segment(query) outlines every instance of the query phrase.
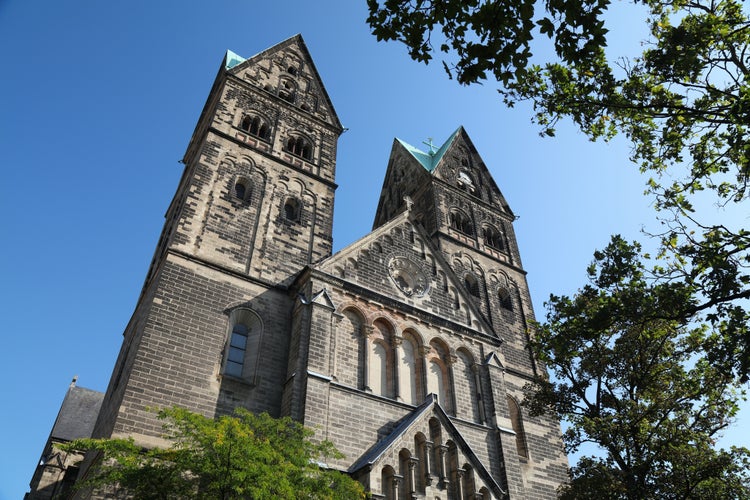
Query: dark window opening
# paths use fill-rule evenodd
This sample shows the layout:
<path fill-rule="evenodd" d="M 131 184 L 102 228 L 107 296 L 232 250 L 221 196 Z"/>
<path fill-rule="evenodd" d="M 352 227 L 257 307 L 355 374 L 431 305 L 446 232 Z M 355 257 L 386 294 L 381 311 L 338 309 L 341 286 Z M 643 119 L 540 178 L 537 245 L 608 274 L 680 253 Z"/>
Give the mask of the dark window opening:
<path fill-rule="evenodd" d="M 503 251 L 504 249 L 504 245 L 503 238 L 501 233 L 495 229 L 491 227 L 486 227 L 483 231 L 484 244 L 495 249 Z"/>
<path fill-rule="evenodd" d="M 241 200 L 245 200 L 246 199 L 247 189 L 245 185 L 241 182 L 237 182 L 234 187 L 235 195 L 235 196 Z"/>
<path fill-rule="evenodd" d="M 310 143 L 304 139 L 300 137 L 292 137 L 287 140 L 286 149 L 289 152 L 297 156 L 299 156 L 307 160 L 312 160 L 312 149 Z"/>
<path fill-rule="evenodd" d="M 500 302 L 501 307 L 507 310 L 512 310 L 512 303 L 511 296 L 509 292 L 506 288 L 499 288 L 498 295 Z"/>
<path fill-rule="evenodd" d="M 299 203 L 294 199 L 289 198 L 285 203 L 284 208 L 284 214 L 286 219 L 290 221 L 299 221 Z"/>
<path fill-rule="evenodd" d="M 457 211 L 451 212 L 449 216 L 450 220 L 450 226 L 454 229 L 469 236 L 473 235 L 473 228 L 469 218 L 462 213 Z"/>
<path fill-rule="evenodd" d="M 263 139 L 268 139 L 270 136 L 270 130 L 266 123 L 258 116 L 253 117 L 249 116 L 245 116 L 242 121 L 240 127 L 243 130 L 253 135 Z"/>
<path fill-rule="evenodd" d="M 472 296 L 476 297 L 480 296 L 478 280 L 474 276 L 467 274 L 464 279 L 466 288 Z"/>
<path fill-rule="evenodd" d="M 294 103 L 295 99 L 295 88 L 294 84 L 289 81 L 283 81 L 278 93 L 279 97 L 280 97 L 290 103 Z"/>

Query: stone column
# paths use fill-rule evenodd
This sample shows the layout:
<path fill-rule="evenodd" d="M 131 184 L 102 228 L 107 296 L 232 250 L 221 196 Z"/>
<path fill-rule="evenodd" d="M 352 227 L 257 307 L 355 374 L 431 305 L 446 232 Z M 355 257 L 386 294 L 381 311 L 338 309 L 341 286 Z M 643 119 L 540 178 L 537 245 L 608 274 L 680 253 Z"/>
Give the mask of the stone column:
<path fill-rule="evenodd" d="M 465 470 L 462 468 L 458 468 L 456 472 L 456 483 L 455 488 L 456 498 L 463 500 L 464 498 L 464 487 L 465 489 L 464 480 Z"/>
<path fill-rule="evenodd" d="M 403 399 L 400 393 L 400 379 L 399 374 L 401 351 L 401 346 L 403 342 L 403 337 L 397 336 L 394 335 L 392 339 L 394 361 L 391 370 L 393 378 L 394 392 L 394 399 L 403 403 Z"/>
<path fill-rule="evenodd" d="M 440 481 L 445 485 L 448 485 L 450 481 L 448 475 L 448 468 L 447 463 L 448 453 L 448 449 L 447 445 L 440 445 L 438 449 L 438 456 Z"/>
<path fill-rule="evenodd" d="M 401 485 L 404 479 L 402 475 L 394 474 L 392 478 L 392 488 L 391 497 L 395 500 L 406 500 L 401 497 Z"/>
<path fill-rule="evenodd" d="M 417 474 L 419 459 L 415 457 L 410 457 L 408 461 L 408 472 L 409 476 L 407 485 L 409 490 L 409 498 L 413 499 L 417 499 Z"/>
<path fill-rule="evenodd" d="M 431 441 L 425 441 L 424 445 L 425 447 L 424 459 L 424 463 L 425 481 L 426 485 L 431 485 L 433 476 L 439 476 L 439 474 L 434 470 L 435 466 L 434 461 L 434 443 Z"/>

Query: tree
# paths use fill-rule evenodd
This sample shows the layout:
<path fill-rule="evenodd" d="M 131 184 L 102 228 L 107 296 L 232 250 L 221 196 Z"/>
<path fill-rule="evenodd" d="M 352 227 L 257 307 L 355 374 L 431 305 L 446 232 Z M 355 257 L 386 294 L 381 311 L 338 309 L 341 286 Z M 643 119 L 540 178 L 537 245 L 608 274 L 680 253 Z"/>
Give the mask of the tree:
<path fill-rule="evenodd" d="M 161 499 L 349 499 L 364 498 L 364 491 L 359 483 L 344 473 L 325 468 L 319 460 L 341 456 L 329 441 L 317 443 L 310 440 L 312 432 L 289 418 L 274 419 L 266 414 L 255 415 L 242 408 L 236 409 L 234 416 L 222 416 L 214 420 L 176 407 L 159 411 L 158 415 L 164 422 L 165 437 L 173 443 L 171 447 L 144 450 L 129 439 L 80 439 L 66 445 L 66 449 L 95 451 L 98 455 L 98 464 L 78 488 L 105 488 L 118 498 Z"/>
<path fill-rule="evenodd" d="M 677 320 L 663 311 L 690 309 L 697 300 L 694 289 L 681 282 L 665 282 L 647 270 L 638 243 L 628 243 L 616 235 L 605 250 L 597 252 L 588 272 L 590 282 L 573 296 L 551 296 L 546 320 L 531 343 L 534 353 L 553 372 L 553 378 L 539 377 L 528 389 L 525 403 L 533 414 L 551 412 L 568 425 L 563 437 L 568 451 L 576 451 L 584 443 L 594 443 L 604 455 L 583 457 L 572 470 L 572 482 L 561 489 L 562 498 L 579 499 L 750 499 L 750 449 L 716 450 L 714 444 L 719 433 L 733 421 L 742 393 L 735 379 L 701 356 L 703 344 L 717 342 L 718 333 L 705 324 L 693 323 L 689 318 Z"/>
<path fill-rule="evenodd" d="M 635 0 L 633 8 L 642 13 L 649 32 L 639 54 L 608 54 L 608 0 L 368 0 L 369 23 L 378 40 L 398 40 L 406 44 L 413 59 L 427 63 L 440 51 L 451 60 L 443 63 L 448 74 L 462 84 L 472 84 L 493 77 L 502 85 L 499 90 L 508 106 L 528 99 L 534 106 L 534 118 L 544 135 L 553 135 L 560 119 L 569 118 L 591 139 L 608 139 L 621 132 L 633 143 L 632 158 L 650 177 L 647 188 L 654 196 L 665 228 L 659 235 L 664 259 L 661 272 L 665 279 L 682 281 L 699 292 L 689 314 L 703 313 L 723 338 L 709 353 L 712 361 L 747 381 L 750 374 L 750 315 L 746 307 L 750 296 L 750 231 L 703 218 L 694 208 L 695 198 L 701 192 L 708 193 L 714 203 L 746 211 L 750 174 L 750 87 L 747 80 L 750 69 L 750 22 L 742 0 Z"/>

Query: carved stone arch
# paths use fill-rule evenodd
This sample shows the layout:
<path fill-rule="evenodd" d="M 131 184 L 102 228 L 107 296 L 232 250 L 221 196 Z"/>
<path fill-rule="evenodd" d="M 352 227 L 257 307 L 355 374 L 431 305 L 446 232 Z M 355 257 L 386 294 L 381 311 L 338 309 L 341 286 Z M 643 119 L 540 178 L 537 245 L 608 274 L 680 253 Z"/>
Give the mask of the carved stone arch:
<path fill-rule="evenodd" d="M 394 345 L 396 333 L 396 328 L 392 320 L 379 314 L 372 322 L 367 341 L 367 365 L 366 369 L 367 377 L 366 387 L 373 393 L 386 397 L 393 398 L 396 393 L 396 385 L 395 378 L 396 374 L 394 361 L 395 353 Z"/>
<path fill-rule="evenodd" d="M 383 235 L 381 239 L 386 246 L 388 246 L 392 247 L 393 245 L 393 240 L 390 236 L 386 234 L 387 235 Z"/>
<path fill-rule="evenodd" d="M 273 124 L 273 120 L 267 115 L 267 107 L 255 102 L 248 109 L 240 110 L 234 121 L 234 126 L 238 128 L 244 132 L 253 136 L 268 141 L 271 136 Z"/>
<path fill-rule="evenodd" d="M 409 404 L 416 405 L 421 404 L 426 395 L 424 352 L 424 342 L 423 337 L 415 326 L 409 325 L 402 330 L 400 342 L 396 349 L 399 390 L 398 395 L 401 400 Z"/>
<path fill-rule="evenodd" d="M 448 223 L 451 228 L 459 232 L 468 236 L 473 236 L 475 232 L 474 224 L 470 215 L 470 212 L 463 207 L 462 208 L 460 203 L 453 203 L 448 212 Z"/>
<path fill-rule="evenodd" d="M 317 149 L 317 140 L 308 132 L 304 132 L 298 129 L 294 130 L 290 130 L 284 138 L 282 148 L 287 152 L 293 155 L 312 162 L 315 157 L 315 153 Z"/>
<path fill-rule="evenodd" d="M 449 414 L 454 414 L 453 381 L 451 366 L 450 348 L 446 342 L 439 337 L 433 337 L 429 343 L 429 347 L 426 351 L 425 361 L 426 365 L 427 392 L 436 394 L 441 405 Z"/>
<path fill-rule="evenodd" d="M 369 332 L 367 327 L 368 321 L 365 313 L 357 303 L 350 301 L 339 305 L 340 320 L 336 324 L 336 351 L 333 370 L 334 376 L 338 382 L 347 385 L 363 390 L 366 388 L 367 336 Z M 351 354 L 357 353 L 356 358 Z"/>

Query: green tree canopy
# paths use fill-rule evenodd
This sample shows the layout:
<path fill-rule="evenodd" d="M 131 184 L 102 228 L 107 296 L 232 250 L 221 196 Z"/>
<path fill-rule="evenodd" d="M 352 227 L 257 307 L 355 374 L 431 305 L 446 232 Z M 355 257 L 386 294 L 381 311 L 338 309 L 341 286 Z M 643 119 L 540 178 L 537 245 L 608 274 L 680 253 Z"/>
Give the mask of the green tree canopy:
<path fill-rule="evenodd" d="M 695 210 L 695 197 L 702 192 L 714 203 L 747 213 L 750 145 L 747 128 L 750 123 L 750 88 L 747 81 L 750 64 L 750 25 L 745 4 L 740 0 L 636 0 L 631 2 L 648 29 L 636 54 L 609 54 L 608 49 L 610 0 L 368 0 L 370 26 L 379 40 L 398 40 L 406 44 L 412 58 L 428 63 L 437 51 L 444 54 L 446 71 L 464 85 L 495 78 L 507 105 L 530 100 L 543 134 L 552 135 L 560 119 L 569 118 L 592 140 L 623 134 L 633 143 L 632 158 L 649 177 L 648 188 L 655 198 L 665 228 L 660 234 L 664 262 L 661 271 L 665 279 L 682 281 L 697 291 L 689 308 L 676 308 L 673 315 L 691 316 L 700 311 L 718 331 L 724 341 L 714 344 L 710 359 L 746 381 L 750 372 L 750 339 L 748 305 L 750 297 L 750 233 L 742 227 L 704 217 Z"/>
<path fill-rule="evenodd" d="M 159 499 L 250 499 L 258 500 L 297 499 L 351 499 L 364 498 L 364 490 L 359 483 L 347 475 L 324 467 L 319 461 L 340 455 L 328 440 L 318 443 L 311 440 L 312 432 L 289 418 L 274 419 L 266 414 L 255 415 L 241 408 L 236 409 L 234 416 L 222 416 L 214 420 L 180 408 L 162 409 L 157 416 L 164 421 L 165 436 L 173 443 L 171 447 L 145 450 L 135 445 L 132 439 L 80 439 L 65 445 L 68 450 L 90 450 L 98 452 L 98 463 L 79 487 L 103 488 L 118 498 Z"/>
<path fill-rule="evenodd" d="M 595 254 L 595 260 L 589 269 L 590 282 L 572 297 L 552 296 L 548 304 L 547 320 L 531 343 L 536 356 L 554 373 L 552 378 L 541 377 L 528 387 L 525 403 L 533 414 L 551 412 L 568 424 L 563 437 L 569 451 L 576 451 L 583 443 L 593 443 L 604 455 L 583 457 L 572 470 L 572 482 L 562 489 L 564 499 L 750 499 L 750 449 L 716 450 L 714 445 L 719 433 L 733 421 L 742 393 L 735 379 L 700 356 L 703 344 L 717 342 L 718 333 L 708 326 L 675 319 L 663 312 L 697 302 L 692 289 L 683 283 L 662 281 L 646 270 L 639 246 L 614 236 L 606 249 Z"/>

